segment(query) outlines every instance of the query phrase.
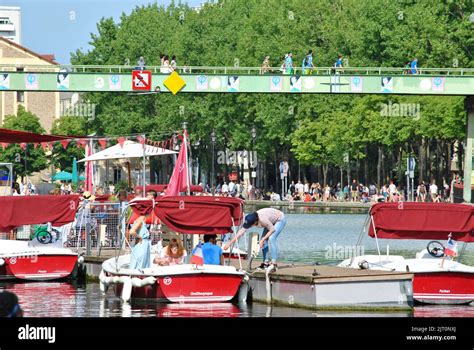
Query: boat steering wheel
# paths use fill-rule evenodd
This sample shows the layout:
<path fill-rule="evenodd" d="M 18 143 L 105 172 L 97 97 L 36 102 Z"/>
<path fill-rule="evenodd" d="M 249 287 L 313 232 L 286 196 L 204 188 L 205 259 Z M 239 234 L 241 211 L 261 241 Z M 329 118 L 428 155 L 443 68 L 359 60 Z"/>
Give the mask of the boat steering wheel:
<path fill-rule="evenodd" d="M 427 250 L 430 255 L 436 258 L 439 258 L 444 256 L 444 252 L 445 246 L 444 248 L 443 244 L 438 241 L 430 241 L 427 246 Z"/>

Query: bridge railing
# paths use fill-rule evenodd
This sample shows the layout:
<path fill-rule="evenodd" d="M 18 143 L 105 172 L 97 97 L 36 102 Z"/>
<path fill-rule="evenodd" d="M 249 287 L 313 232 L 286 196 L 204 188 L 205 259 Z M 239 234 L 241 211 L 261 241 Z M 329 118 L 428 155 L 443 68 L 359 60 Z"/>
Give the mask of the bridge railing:
<path fill-rule="evenodd" d="M 60 65 L 56 66 L 34 65 L 0 65 L 0 71 L 9 72 L 14 72 L 21 67 L 26 72 L 39 72 L 51 73 L 55 71 L 75 73 L 109 73 L 124 74 L 140 68 L 136 66 L 116 65 Z M 269 67 L 264 69 L 260 67 L 239 67 L 231 66 L 227 67 L 219 66 L 179 66 L 175 69 L 181 74 L 204 74 L 229 75 L 233 74 L 240 75 L 264 75 L 287 74 L 279 67 Z M 344 67 L 340 68 L 330 67 L 314 67 L 310 73 L 314 75 L 331 75 L 335 74 L 354 75 L 410 75 L 410 68 L 390 67 Z M 469 76 L 474 75 L 474 68 L 418 68 L 416 75 Z M 155 74 L 168 74 L 171 72 L 167 68 L 156 66 L 146 66 L 145 69 L 150 70 Z M 292 74 L 303 74 L 303 68 L 294 66 Z"/>

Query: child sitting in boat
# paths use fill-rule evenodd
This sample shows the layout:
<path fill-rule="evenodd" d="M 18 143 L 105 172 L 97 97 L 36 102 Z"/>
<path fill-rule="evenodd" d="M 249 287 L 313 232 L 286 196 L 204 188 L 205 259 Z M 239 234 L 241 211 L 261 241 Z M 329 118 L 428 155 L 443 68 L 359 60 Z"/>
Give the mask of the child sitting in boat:
<path fill-rule="evenodd" d="M 179 240 L 175 238 L 172 238 L 166 247 L 162 249 L 160 256 L 155 257 L 153 263 L 161 266 L 176 265 L 183 264 L 184 260 L 187 255 L 186 251 Z"/>

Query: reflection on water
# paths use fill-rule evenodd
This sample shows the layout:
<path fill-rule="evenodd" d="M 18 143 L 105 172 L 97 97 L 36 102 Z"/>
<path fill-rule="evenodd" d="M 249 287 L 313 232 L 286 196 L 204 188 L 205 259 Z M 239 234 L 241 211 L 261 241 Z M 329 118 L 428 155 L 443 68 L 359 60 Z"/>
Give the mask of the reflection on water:
<path fill-rule="evenodd" d="M 132 303 L 123 303 L 109 291 L 106 298 L 101 295 L 98 284 L 92 283 L 78 285 L 65 282 L 33 282 L 29 283 L 0 283 L 0 290 L 9 290 L 17 294 L 26 317 L 301 317 L 414 317 L 474 317 L 474 306 L 416 306 L 413 311 L 388 312 L 376 311 L 318 311 L 306 309 L 280 306 L 269 306 L 261 303 L 243 304 L 221 303 L 197 304 L 167 304 L 141 300 L 132 301 Z"/>
<path fill-rule="evenodd" d="M 474 306 L 418 306 L 411 312 L 350 312 L 318 311 L 278 306 L 269 306 L 257 303 L 250 305 L 236 305 L 228 303 L 210 304 L 163 304 L 141 301 L 135 301 L 130 304 L 124 304 L 109 291 L 106 299 L 101 296 L 98 284 L 79 285 L 60 282 L 39 282 L 35 283 L 0 283 L 0 290 L 7 289 L 16 293 L 19 297 L 26 316 L 37 317 L 212 317 L 381 317 L 474 317 Z M 287 214 L 287 225 L 278 238 L 281 260 L 291 263 L 316 264 L 314 263 L 335 264 L 350 256 L 339 256 L 339 248 L 350 248 L 342 250 L 343 254 L 349 253 L 356 243 L 366 218 L 366 214 L 349 214 Z M 398 254 L 408 257 L 414 257 L 416 252 L 426 247 L 427 241 L 407 240 L 390 240 L 390 254 Z M 377 253 L 375 239 L 367 237 L 367 233 L 363 233 L 362 246 L 366 254 Z M 466 253 L 466 258 L 463 262 L 474 266 L 474 244 L 469 244 Z M 382 254 L 386 253 L 387 240 L 379 240 Z"/>

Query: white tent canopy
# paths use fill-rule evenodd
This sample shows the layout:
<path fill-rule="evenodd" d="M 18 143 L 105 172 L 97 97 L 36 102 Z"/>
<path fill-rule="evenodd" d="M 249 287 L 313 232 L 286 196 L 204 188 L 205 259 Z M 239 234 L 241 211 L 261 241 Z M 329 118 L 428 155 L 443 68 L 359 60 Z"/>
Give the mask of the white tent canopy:
<path fill-rule="evenodd" d="M 166 155 L 173 154 L 177 153 L 177 152 L 161 148 L 148 145 L 144 145 L 145 147 L 145 155 L 144 153 L 142 144 L 131 141 L 124 141 L 123 147 L 118 144 L 93 154 L 77 162 L 81 162 L 107 160 L 129 158 L 140 158 L 145 157 Z"/>

